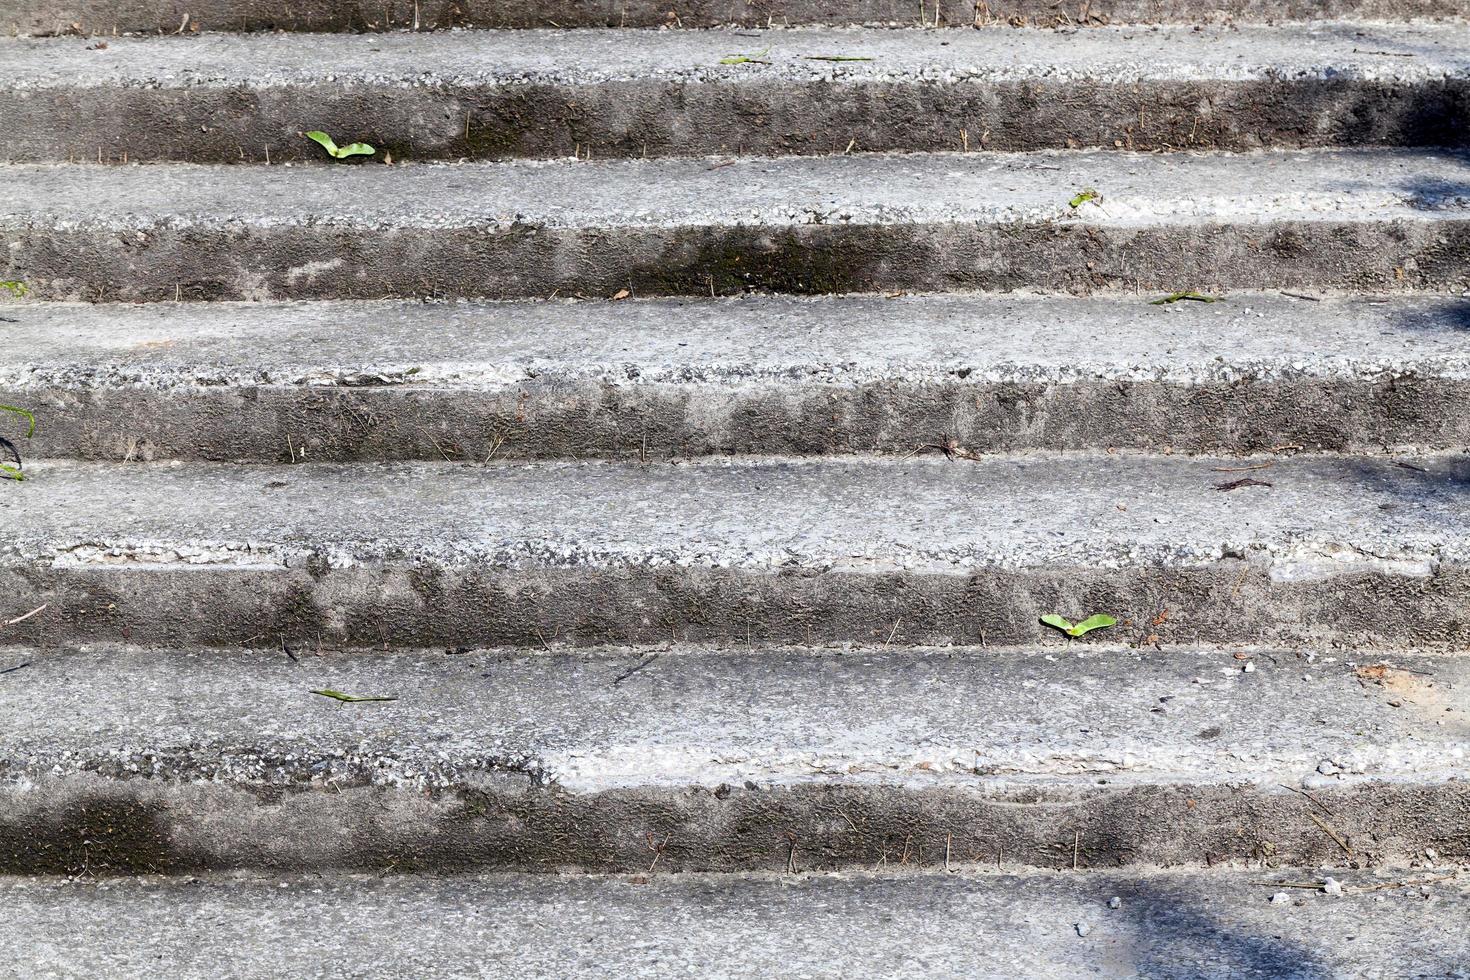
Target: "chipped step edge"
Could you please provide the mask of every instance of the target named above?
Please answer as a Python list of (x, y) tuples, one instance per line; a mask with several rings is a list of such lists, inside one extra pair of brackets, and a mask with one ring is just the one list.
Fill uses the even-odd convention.
[[(116, 39), (100, 52), (77, 41), (6, 41), (12, 70), (0, 87), (0, 114), (8, 123), (2, 156), (12, 162), (189, 160), (201, 163), (321, 161), (321, 149), (298, 134), (316, 128), (368, 143), (393, 160), (821, 154), (863, 151), (1033, 150), (1096, 147), (1145, 151), (1405, 145), (1464, 146), (1464, 121), (1470, 113), (1470, 61), (1463, 54), (1470, 25), (1378, 25), (1366, 42), (1360, 24), (1303, 26), (1102, 30), (1057, 34), (972, 31), (956, 33), (938, 49), (928, 31), (810, 29), (774, 35), (760, 64), (720, 64), (749, 40), (725, 31), (614, 31), (443, 33), (432, 35), (219, 35), (196, 38)], [(321, 67), (366, 63), (368, 71)], [(812, 59), (853, 58), (842, 65)]]
[[(105, 301), (344, 299), (429, 296), (546, 297), (560, 295), (704, 296), (764, 290), (803, 293), (951, 290), (1172, 293), (1184, 287), (1217, 294), (1233, 289), (1338, 289), (1392, 293), (1461, 291), (1469, 282), (1462, 257), (1470, 247), (1470, 204), (1462, 154), (1374, 150), (1252, 154), (921, 154), (743, 160), (718, 169), (701, 160), (472, 164), (361, 168), (296, 167), (285, 182), (265, 167), (5, 167), (0, 185), (0, 236), (11, 240), (1, 275), (27, 283), (35, 299)], [(1104, 203), (1070, 210), (1066, 196), (1081, 185), (1103, 188)]]
[[(65, 874), (81, 860), (100, 873), (229, 869), (369, 869), (401, 860), (405, 869), (643, 870), (652, 834), (665, 870), (779, 870), (799, 846), (805, 868), (870, 867), (896, 844), (969, 863), (1002, 850), (1016, 866), (1257, 862), (1404, 861), (1432, 847), (1448, 858), (1468, 853), (1459, 817), (1470, 797), (1457, 762), (1467, 751), (1463, 717), (1440, 710), (1466, 678), (1465, 660), (1409, 658), (1379, 674), (1334, 657), (1305, 668), (1288, 654), (1255, 653), (1255, 673), (1223, 649), (1174, 654), (1091, 650), (1064, 657), (974, 649), (816, 654), (808, 651), (607, 653), (562, 657), (420, 651), (343, 656), (268, 652), (199, 654), (107, 648), (36, 655), (29, 669), (7, 676), (8, 702), (36, 723), (6, 736), (0, 870)], [(389, 703), (337, 705), (310, 692), (320, 684), (397, 697)], [(1066, 738), (1036, 731), (1035, 712), (1049, 713)], [(813, 712), (839, 723), (832, 733), (811, 730)], [(1321, 728), (1323, 711), (1343, 724)], [(95, 679), (79, 690), (75, 673)]]
[(917, 295), (600, 302), (340, 302), (171, 306), (18, 304), (0, 309), (0, 403), (28, 405), (43, 421), (24, 456), (122, 460), (208, 459), (239, 462), (597, 458), (652, 460), (718, 455), (806, 455), (913, 452), (915, 447), (951, 444), (962, 453), (1112, 449), (1241, 455), (1274, 451), (1420, 454), (1470, 447), (1470, 359), (1461, 340), (1470, 298), (1397, 298), (1381, 300), (1232, 293), (1222, 303), (1158, 306), (1138, 297), (1093, 298)]
[[(1, 549), (0, 571), (9, 591), (55, 608), (12, 629), (30, 643), (134, 637), (152, 645), (230, 645), (279, 636), (337, 646), (418, 643), (551, 646), (673, 641), (876, 642), (893, 633), (901, 643), (1033, 642), (1044, 634), (1037, 616), (1105, 602), (1140, 642), (1236, 642), (1453, 646), (1470, 644), (1470, 624), (1443, 617), (1470, 581), (1461, 457), (1418, 458), (1414, 464), (1346, 456), (1279, 459), (1256, 485), (1224, 491), (1239, 464), (1192, 456), (995, 457), (948, 461), (935, 454), (924, 458), (712, 460), (690, 464), (307, 464), (294, 467), (37, 461), (0, 498), (0, 511), (17, 532)], [(1174, 610), (1165, 631), (1143, 626), (1163, 608)], [(1073, 525), (1094, 528), (1086, 537), (1058, 532)]]

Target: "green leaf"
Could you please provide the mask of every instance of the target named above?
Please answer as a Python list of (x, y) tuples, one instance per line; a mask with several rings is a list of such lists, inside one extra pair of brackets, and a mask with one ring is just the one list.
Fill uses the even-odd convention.
[(0, 411), (4, 411), (19, 415), (25, 418), (29, 424), (25, 437), (30, 439), (36, 430), (37, 424), (35, 416), (31, 411), (15, 406), (0, 404)]
[(1113, 616), (1106, 614), (1096, 614), (1076, 624), (1072, 629), (1068, 630), (1069, 636), (1080, 637), (1091, 631), (1102, 628), (1110, 627), (1116, 624), (1117, 620)]
[(339, 149), (334, 140), (326, 133), (322, 131), (310, 131), (305, 133), (305, 136), (321, 145), (328, 153), (335, 157), (338, 153)]
[(1115, 625), (1117, 621), (1113, 616), (1106, 614), (1096, 614), (1078, 623), (1074, 624), (1060, 615), (1050, 614), (1041, 617), (1040, 621), (1045, 624), (1061, 630), (1072, 637), (1080, 637), (1094, 630)]
[(1059, 615), (1054, 614), (1050, 614), (1041, 617), (1040, 621), (1045, 624), (1070, 633), (1073, 627), (1072, 622)]
[(875, 60), (871, 57), (865, 56), (823, 55), (815, 56), (802, 56), (806, 60), (812, 60), (834, 62), (862, 62)]
[(0, 281), (0, 289), (3, 289), (15, 298), (23, 298), (28, 295), (31, 291), (28, 285), (22, 281), (14, 280)]
[(398, 697), (372, 696), (357, 696), (330, 689), (311, 690), (310, 693), (337, 700), (346, 703), (392, 701), (397, 701)]
[(1215, 297), (1191, 291), (1179, 291), (1150, 302), (1150, 305), (1164, 305), (1186, 300), (1207, 303), (1223, 302), (1222, 297)]
[[(6, 479), (23, 482), (25, 478), (21, 470), (22, 460), (19, 451), (9, 439), (0, 435), (0, 449), (14, 461), (14, 465), (7, 463), (0, 463), (0, 474)], [(32, 437), (37, 427), (36, 419), (33, 413), (26, 409), (15, 406), (0, 404), (0, 411), (7, 412), (22, 416), (29, 424), (25, 435), (26, 439)]]
[(769, 51), (769, 47), (752, 56), (742, 55), (733, 55), (720, 59), (718, 63), (722, 65), (759, 64), (770, 64), (770, 61), (762, 60)]
[(352, 143), (344, 147), (339, 147), (327, 133), (320, 131), (311, 131), (303, 134), (308, 138), (318, 143), (334, 158), (341, 159), (357, 155), (375, 155), (375, 148), (368, 144), (359, 142)]
[(1079, 208), (1081, 205), (1090, 201), (1100, 200), (1101, 196), (1095, 188), (1086, 188), (1074, 196), (1069, 202), (1069, 206), (1074, 209)]

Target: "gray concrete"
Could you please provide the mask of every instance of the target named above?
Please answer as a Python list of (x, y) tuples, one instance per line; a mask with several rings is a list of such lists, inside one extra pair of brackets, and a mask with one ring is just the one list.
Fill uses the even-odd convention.
[(1223, 303), (1152, 306), (1146, 296), (1102, 300), (1035, 296), (938, 295), (802, 298), (755, 296), (727, 300), (518, 303), (335, 302), (280, 304), (29, 305), (5, 307), (0, 324), (0, 403), (26, 405), (45, 420), (25, 455), (116, 460), (288, 461), (297, 449), (314, 461), (597, 458), (663, 460), (718, 454), (904, 453), (951, 439), (966, 452), (1106, 448), (1221, 453), (1263, 452), (1282, 446), (1372, 454), (1470, 449), (1470, 299), (1305, 298), (1241, 293)]
[[(948, 154), (730, 160), (671, 160), (344, 167), (0, 166), (0, 276), (29, 282), (36, 299), (123, 300), (515, 296), (726, 293), (755, 288), (811, 293), (909, 288), (1072, 291), (1340, 287), (1358, 290), (1445, 290), (1470, 286), (1470, 160), (1461, 155), (1397, 151), (1327, 151), (1233, 155), (1109, 153)], [(1069, 208), (1071, 196), (1091, 186), (1103, 200)]]
[(1264, 881), (1324, 881), (1326, 872), (1266, 873), (913, 874), (577, 877), (553, 878), (506, 875), (421, 879), (391, 876), (153, 878), (95, 883), (13, 879), (0, 883), (0, 954), (25, 977), (272, 980), (279, 977), (641, 977), (975, 978), (1065, 980), (1085, 976), (1189, 980), (1221, 977), (1309, 980), (1337, 977), (1462, 978), (1469, 976), (1470, 944), (1456, 924), (1470, 911), (1470, 892), (1451, 867), (1378, 874), (1331, 872), (1346, 883), (1343, 897), (1289, 888), (1290, 903), (1272, 906)]
[[(322, 150), (299, 134), (323, 128), (341, 141), (366, 140), (397, 159), (613, 156), (833, 154), (845, 151), (1022, 150), (1093, 147), (1145, 150), (1375, 145), (1464, 146), (1470, 139), (1470, 22), (1404, 25), (1347, 23), (1243, 28), (1108, 28), (1064, 34), (1035, 31), (907, 31), (827, 28), (772, 31), (506, 31), (356, 36), (230, 35), (112, 40), (102, 49), (82, 38), (0, 41), (0, 111), (7, 133), (0, 158), (12, 161), (147, 161), (240, 162), (326, 160)], [(766, 64), (720, 65), (721, 58), (760, 53)], [(840, 63), (809, 60), (814, 55), (870, 58)]]
[[(0, 593), (51, 610), (12, 628), (17, 642), (128, 638), (152, 645), (293, 641), (341, 645), (489, 643), (534, 646), (678, 640), (856, 642), (1036, 642), (1048, 634), (1037, 616), (1108, 611), (1133, 622), (1119, 633), (1134, 640), (1306, 643), (1464, 648), (1470, 641), (1464, 606), (1470, 582), (1470, 468), (1465, 457), (1417, 458), (1412, 463), (1352, 458), (1282, 458), (1269, 469), (1240, 471), (1240, 461), (1095, 455), (947, 460), (935, 451), (908, 460), (719, 462), (679, 465), (542, 463), (267, 466), (35, 462), (0, 494)], [(1217, 490), (1242, 478), (1273, 484)]]
[(1115, 21), (1206, 23), (1354, 18), (1397, 20), (1419, 17), (1463, 17), (1465, 8), (1456, 0), (1106, 0), (1060, 5), (1043, 0), (993, 0), (978, 6), (971, 0), (926, 0), (922, 9), (904, 0), (543, 0), (189, 0), (10, 0), (0, 19), (0, 30), (8, 33), (113, 35), (119, 32), (162, 33), (253, 30), (372, 31), (415, 29), (558, 27), (690, 27), (844, 23), (949, 27), (1018, 25), (1045, 27), (1095, 26)]
[[(1470, 659), (1351, 650), (1314, 656), (1279, 650), (1131, 650), (1088, 642), (1053, 648), (830, 651), (662, 648), (560, 654), (461, 650), (318, 654), (311, 646), (203, 653), (116, 648), (44, 651), (2, 647), (0, 685), (11, 724), (0, 737), (0, 871), (107, 874), (228, 868), (406, 870), (465, 868), (646, 870), (730, 870), (900, 865), (985, 864), (1087, 869), (1151, 863), (1374, 865), (1412, 860), (1430, 847), (1447, 859), (1470, 857), (1470, 785), (1462, 781), (1470, 738)], [(310, 692), (323, 688), (398, 701), (341, 704)]]

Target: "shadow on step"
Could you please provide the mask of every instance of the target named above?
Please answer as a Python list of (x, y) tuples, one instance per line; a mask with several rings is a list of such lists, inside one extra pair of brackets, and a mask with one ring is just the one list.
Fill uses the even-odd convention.
[(1427, 334), (1470, 333), (1470, 297), (1451, 297), (1429, 306), (1395, 310), (1388, 320), (1396, 329)]
[[(1312, 980), (1334, 977), (1335, 971), (1309, 948), (1281, 935), (1242, 929), (1238, 908), (1230, 915), (1214, 915), (1208, 910), (1212, 898), (1200, 890), (1150, 886), (1145, 879), (1123, 903), (1133, 934), (1138, 937), (1133, 966), (1140, 977), (1181, 977), (1250, 976)], [(1263, 887), (1260, 902), (1266, 904), (1271, 894)], [(1238, 894), (1222, 901), (1239, 901)]]
[[(1382, 511), (1391, 512), (1401, 506), (1414, 505), (1425, 511), (1458, 503), (1459, 495), (1470, 493), (1470, 455), (1456, 458), (1429, 460), (1396, 460), (1391, 462), (1363, 459), (1353, 461), (1351, 467), (1363, 488), (1376, 496), (1391, 498), (1378, 505)], [(1421, 519), (1428, 517), (1428, 513), (1420, 513)]]
[[(1452, 180), (1430, 177), (1418, 177), (1405, 182), (1401, 187), (1408, 194), (1407, 203), (1416, 210), (1431, 211), (1461, 211), (1470, 210), (1470, 157), (1465, 160), (1467, 171), (1466, 178)], [(1468, 257), (1460, 254), (1459, 259), (1463, 265)]]

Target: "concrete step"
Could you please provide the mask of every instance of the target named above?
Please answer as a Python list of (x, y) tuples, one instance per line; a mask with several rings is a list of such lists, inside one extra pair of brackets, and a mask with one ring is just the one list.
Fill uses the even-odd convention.
[(28, 609), (50, 607), (6, 633), (15, 642), (46, 644), (123, 638), (150, 645), (319, 643), (329, 646), (463, 644), (550, 646), (657, 642), (1064, 643), (1038, 616), (1109, 613), (1124, 621), (1114, 636), (1144, 643), (1231, 642), (1454, 648), (1470, 643), (1470, 623), (1461, 614), (1470, 581), (1470, 462), (1462, 455), (1413, 461), (1298, 457), (1264, 465), (1231, 460), (1091, 455), (947, 460), (936, 450), (910, 459), (659, 464), (556, 463), (296, 465), (33, 463), (0, 497), (0, 591)]
[(1284, 447), (1376, 454), (1470, 449), (1470, 299), (1400, 297), (1388, 300), (1239, 293), (1220, 303), (1149, 304), (1150, 296), (1101, 299), (1032, 296), (944, 295), (597, 302), (333, 302), (278, 304), (33, 305), (8, 307), (0, 334), (0, 403), (29, 406), (42, 420), (25, 456), (115, 460), (329, 461), (599, 458), (657, 461), (720, 454), (903, 453), (952, 441), (963, 453), (1114, 448), (1216, 454), (1260, 453)]
[[(1464, 761), (1470, 742), (1470, 659), (1353, 651), (1313, 658), (1280, 649), (1133, 651), (1078, 643), (1066, 651), (975, 649), (849, 651), (646, 649), (573, 654), (419, 651), (318, 656), (310, 647), (205, 653), (108, 648), (44, 651), (3, 647), (4, 691), (11, 723), (0, 736), (0, 872), (109, 874), (233, 869), (412, 871), (487, 868), (551, 871), (810, 870), (891, 865), (929, 869), (966, 864), (1087, 870), (1139, 864), (1281, 865), (1406, 863), (1431, 848), (1446, 859), (1470, 858)], [(323, 690), (398, 700), (343, 703), (312, 692)]]
[[(3, 279), (25, 281), (35, 299), (112, 300), (347, 298), (422, 296), (546, 297), (555, 294), (709, 294), (761, 289), (814, 293), (914, 289), (1214, 291), (1229, 288), (1463, 289), (1470, 285), (1470, 156), (1384, 150), (1202, 155), (1121, 153), (872, 155), (813, 158), (414, 165), (392, 167), (0, 166), (0, 235), (10, 242), (0, 263)], [(1069, 204), (1088, 188), (1102, 199)]]
[(652, 977), (723, 976), (1029, 978), (1068, 980), (1080, 976), (1189, 980), (1201, 978), (1464, 977), (1470, 944), (1454, 924), (1470, 910), (1470, 891), (1453, 866), (1387, 872), (1330, 871), (1344, 884), (1343, 896), (1289, 886), (1285, 903), (1271, 904), (1274, 883), (1324, 882), (1327, 873), (1216, 871), (904, 874), (576, 877), (494, 875), (429, 878), (393, 875), (169, 878), (96, 882), (11, 879), (0, 882), (0, 951), (28, 977), (234, 978), (411, 976)]
[[(324, 150), (300, 134), (325, 129), (342, 142), (365, 140), (396, 159), (612, 156), (833, 154), (848, 151), (1026, 150), (1089, 147), (1145, 150), (1373, 145), (1464, 146), (1470, 136), (1470, 22), (1374, 25), (1350, 22), (1249, 28), (1109, 28), (1066, 34), (1042, 31), (909, 31), (829, 28), (773, 31), (520, 31), (354, 36), (230, 35), (110, 40), (102, 51), (82, 39), (0, 41), (0, 114), (8, 129), (0, 159), (15, 161), (324, 161)], [(743, 54), (767, 63), (720, 64)]]
[(0, 20), (0, 31), (12, 34), (114, 34), (128, 32), (177, 34), (201, 31), (361, 31), (547, 27), (707, 27), (723, 25), (874, 24), (939, 27), (1001, 26), (1088, 27), (1115, 22), (1204, 23), (1363, 18), (1389, 21), (1433, 17), (1464, 17), (1465, 9), (1457, 0), (1092, 0), (1066, 7), (1043, 0), (925, 0), (921, 5), (898, 0), (187, 0), (9, 0)]

